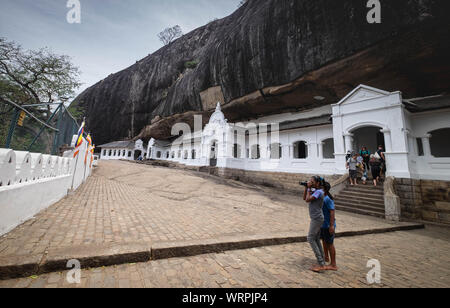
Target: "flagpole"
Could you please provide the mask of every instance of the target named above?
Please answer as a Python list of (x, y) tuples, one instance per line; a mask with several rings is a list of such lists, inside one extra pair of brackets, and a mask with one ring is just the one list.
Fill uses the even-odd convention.
[[(87, 157), (88, 154), (90, 149), (89, 148), (89, 141), (87, 147), (87, 148), (85, 156), (85, 160), (84, 171), (83, 181), (85, 181), (86, 173)], [(90, 135), (89, 133), (88, 135)]]
[[(76, 172), (76, 171), (78, 163), (79, 154), (78, 153), (76, 160), (75, 166), (74, 169), (74, 173), (73, 175), (71, 188), (73, 192), (74, 184), (74, 183)], [(75, 153), (78, 140), (77, 139), (75, 146), (74, 153)], [(85, 122), (85, 116), (83, 119), (82, 126)], [(82, 133), (81, 138), (83, 138), (83, 134)]]
[(75, 166), (74, 171), (72, 182), (71, 188), (73, 191), (74, 186), (74, 182), (75, 178), (76, 170), (78, 162), (79, 155), (77, 155)]

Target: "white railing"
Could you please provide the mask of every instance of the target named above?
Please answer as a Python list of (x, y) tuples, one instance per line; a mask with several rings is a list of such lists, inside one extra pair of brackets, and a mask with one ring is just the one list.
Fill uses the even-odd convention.
[(14, 151), (9, 149), (0, 149), (0, 236), (10, 231), (19, 225), (53, 204), (65, 197), (72, 190), (76, 190), (90, 175), (92, 171), (91, 164), (91, 157), (92, 153), (88, 150), (86, 141), (80, 148), (80, 153), (77, 159), (73, 158), (73, 151), (66, 152), (63, 157), (18, 151)]
[(7, 149), (0, 149), (0, 188), (10, 186), (35, 182), (43, 179), (54, 178), (63, 175), (69, 175), (71, 172), (71, 166), (73, 159), (34, 153), (15, 151)]

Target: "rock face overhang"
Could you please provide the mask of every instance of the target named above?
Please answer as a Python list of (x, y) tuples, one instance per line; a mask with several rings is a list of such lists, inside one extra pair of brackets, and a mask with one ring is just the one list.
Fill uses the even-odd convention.
[[(150, 138), (163, 139), (170, 137), (173, 123), (185, 122), (193, 126), (193, 115), (201, 114), (205, 123), (219, 100), (223, 105), (223, 111), (230, 122), (244, 121), (271, 114), (307, 109), (336, 102), (361, 83), (390, 91), (401, 90), (405, 98), (434, 95), (450, 92), (450, 21), (446, 15), (450, 3), (446, 0), (412, 0), (382, 1), (382, 24), (369, 24), (366, 19), (368, 9), (364, 0), (250, 0), (232, 15), (195, 30), (117, 74), (112, 75), (83, 92), (75, 101), (88, 114), (87, 125), (100, 144), (131, 135), (146, 139)], [(195, 64), (186, 69), (188, 61)], [(324, 97), (321, 101), (314, 100), (318, 96)]]

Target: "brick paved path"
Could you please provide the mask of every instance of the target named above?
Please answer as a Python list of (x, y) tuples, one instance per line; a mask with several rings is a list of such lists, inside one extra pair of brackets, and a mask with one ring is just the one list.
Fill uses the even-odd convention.
[(81, 285), (71, 285), (66, 282), (66, 272), (48, 274), (39, 277), (0, 281), (0, 287), (179, 287), (355, 287), (369, 287), (365, 276), (369, 270), (366, 266), (368, 260), (374, 258), (380, 260), (382, 284), (372, 287), (450, 287), (450, 233), (448, 229), (434, 229), (362, 236), (338, 239), (336, 243), (338, 254), (338, 263), (341, 271), (315, 274), (308, 270), (314, 259), (311, 249), (306, 243), (236, 251), (185, 258), (172, 259), (86, 270), (82, 271)]
[[(271, 234), (293, 231), (306, 235), (309, 222), (306, 204), (297, 197), (289, 195), (284, 195), (272, 190), (207, 176), (201, 176), (188, 171), (173, 170), (123, 162), (102, 162), (88, 182), (74, 194), (69, 196), (6, 235), (0, 238), (0, 258), (12, 260), (18, 256), (39, 255), (54, 249), (95, 250), (93, 247), (113, 245), (151, 244), (157, 241), (177, 241), (210, 239), (227, 236)], [(338, 231), (361, 230), (393, 226), (392, 224), (380, 219), (342, 212), (337, 213)]]

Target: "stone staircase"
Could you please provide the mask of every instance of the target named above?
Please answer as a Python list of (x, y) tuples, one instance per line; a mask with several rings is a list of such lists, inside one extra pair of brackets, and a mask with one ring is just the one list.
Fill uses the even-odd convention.
[(335, 205), (337, 211), (344, 211), (384, 218), (385, 218), (384, 190), (382, 185), (376, 187), (370, 184), (366, 185), (351, 186), (349, 185), (335, 197)]

